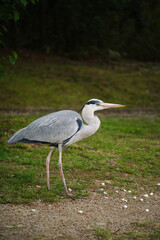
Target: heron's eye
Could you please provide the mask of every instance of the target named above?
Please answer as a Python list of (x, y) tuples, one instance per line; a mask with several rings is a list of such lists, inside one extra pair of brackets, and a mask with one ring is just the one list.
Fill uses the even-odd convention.
[(97, 106), (100, 106), (100, 103), (96, 103)]

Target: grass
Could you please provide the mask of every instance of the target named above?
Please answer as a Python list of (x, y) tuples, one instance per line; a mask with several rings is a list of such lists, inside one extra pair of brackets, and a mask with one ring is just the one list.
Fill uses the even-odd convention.
[(110, 240), (132, 240), (130, 239), (139, 240), (145, 240), (147, 239), (158, 240), (160, 236), (160, 228), (157, 224), (147, 221), (143, 222), (137, 222), (132, 224), (132, 230), (130, 231), (123, 231), (120, 235), (118, 231), (113, 232), (107, 228), (95, 228), (94, 230), (95, 234), (95, 238), (93, 239)]
[[(97, 133), (91, 137), (80, 142), (74, 144), (63, 151), (63, 166), (67, 184), (73, 190), (74, 194), (78, 197), (86, 194), (84, 190), (96, 189), (95, 183), (96, 179), (101, 181), (108, 180), (112, 182), (107, 186), (111, 191), (114, 187), (130, 189), (134, 192), (138, 192), (141, 189), (146, 189), (146, 191), (158, 189), (157, 183), (159, 182), (160, 170), (160, 155), (159, 136), (160, 122), (158, 117), (152, 118), (129, 118), (109, 117), (101, 116), (101, 127)], [(12, 133), (25, 126), (38, 117), (37, 115), (19, 115), (17, 116), (1, 114), (0, 117), (1, 126), (0, 131), (1, 138), (0, 153), (0, 164), (1, 186), (0, 201), (3, 203), (27, 203), (37, 199), (45, 201), (58, 201), (61, 196), (65, 197), (63, 187), (58, 168), (58, 150), (54, 151), (51, 162), (51, 181), (52, 189), (48, 191), (46, 185), (46, 179), (45, 160), (49, 150), (48, 146), (30, 145), (24, 144), (6, 145), (6, 141)]]
[[(130, 190), (135, 194), (145, 190), (145, 193), (150, 191), (154, 192), (160, 190), (158, 185), (160, 173), (160, 148), (159, 144), (160, 134), (160, 124), (158, 112), (160, 99), (159, 89), (160, 69), (158, 65), (149, 65), (133, 63), (105, 64), (100, 65), (77, 62), (62, 59), (29, 55), (28, 59), (22, 59), (14, 66), (7, 66), (0, 80), (0, 108), (2, 113), (4, 109), (10, 110), (17, 109), (17, 112), (23, 112), (28, 114), (18, 115), (0, 113), (0, 203), (28, 203), (39, 200), (47, 202), (59, 201), (61, 197), (66, 198), (58, 168), (58, 150), (55, 150), (51, 159), (50, 169), (51, 191), (47, 190), (46, 183), (46, 179), (45, 160), (49, 152), (49, 148), (45, 146), (21, 144), (7, 145), (6, 141), (12, 134), (40, 116), (40, 114), (29, 114), (29, 109), (39, 112), (38, 108), (47, 108), (47, 111), (62, 109), (76, 109), (81, 108), (86, 101), (92, 98), (98, 98), (107, 102), (111, 102), (125, 104), (128, 108), (153, 109), (157, 113), (150, 116), (138, 116), (135, 110), (131, 116), (114, 114), (115, 115), (101, 115), (101, 127), (97, 133), (91, 137), (74, 144), (63, 151), (63, 166), (67, 184), (72, 189), (74, 194), (77, 198), (89, 194), (90, 190), (99, 190), (100, 187), (96, 184), (97, 180), (106, 183), (104, 190), (111, 194), (117, 189), (124, 188)], [(137, 222), (132, 225), (132, 229), (119, 233), (118, 231), (114, 232), (106, 228), (95, 228), (93, 231), (96, 239), (114, 240), (145, 239), (160, 239), (160, 229), (154, 222)], [(41, 239), (40, 236), (35, 239)]]
[[(80, 108), (90, 98), (99, 98), (111, 102), (126, 104), (129, 107), (145, 107), (158, 108), (160, 99), (158, 92), (159, 87), (160, 71), (159, 67), (151, 65), (137, 64), (99, 65), (76, 62), (54, 58), (44, 59), (32, 56), (29, 60), (19, 61), (15, 66), (6, 68), (0, 80), (0, 109), (17, 108), (19, 112), (23, 108), (25, 112), (30, 107), (36, 108), (47, 107), (56, 109), (71, 108)], [(93, 136), (73, 145), (64, 151), (63, 156), (63, 164), (68, 186), (73, 189), (77, 196), (81, 196), (83, 190), (95, 187), (95, 178), (100, 180), (107, 179), (112, 181), (112, 187), (122, 187), (131, 188), (135, 191), (143, 187), (156, 189), (159, 175), (159, 133), (160, 125), (157, 113), (154, 117), (132, 118), (112, 116), (106, 117), (102, 116), (102, 122), (100, 130)], [(1, 140), (0, 152), (1, 170), (1, 193), (0, 198), (3, 203), (12, 203), (29, 202), (35, 199), (41, 199), (45, 201), (58, 201), (63, 192), (63, 188), (57, 165), (58, 161), (58, 151), (55, 149), (51, 163), (51, 177), (52, 191), (47, 191), (46, 184), (45, 160), (49, 150), (48, 147), (35, 145), (18, 144), (9, 146), (6, 145), (6, 141), (12, 133), (25, 126), (40, 116), (35, 114), (21, 115), (9, 115), (1, 114), (0, 117), (1, 126), (0, 130)]]
[(69, 108), (81, 108), (86, 101), (92, 98), (99, 98), (104, 100), (104, 101), (124, 104), (128, 107), (136, 107), (140, 108), (144, 107), (148, 108), (149, 107), (155, 108), (159, 107), (160, 97), (159, 91), (160, 69), (158, 66), (150, 66), (139, 64), (134, 64), (104, 65), (94, 65), (61, 60), (56, 58), (45, 61), (41, 58), (32, 59), (20, 61), (14, 66), (6, 67), (3, 75), (0, 80), (0, 108), (5, 108), (48, 107), (58, 109)]

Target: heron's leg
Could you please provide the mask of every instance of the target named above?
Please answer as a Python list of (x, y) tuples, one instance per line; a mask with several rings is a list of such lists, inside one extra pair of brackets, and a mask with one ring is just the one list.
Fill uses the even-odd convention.
[(68, 192), (65, 180), (63, 172), (62, 163), (62, 145), (60, 144), (58, 145), (59, 149), (59, 163), (58, 164), (62, 179), (64, 185), (65, 193), (70, 197), (73, 199), (74, 199), (72, 195), (73, 194), (71, 194)]
[(49, 190), (50, 188), (50, 182), (49, 178), (50, 178), (49, 174), (49, 170), (50, 158), (54, 148), (51, 148), (51, 149), (47, 157), (46, 161), (46, 165), (47, 179), (47, 186)]

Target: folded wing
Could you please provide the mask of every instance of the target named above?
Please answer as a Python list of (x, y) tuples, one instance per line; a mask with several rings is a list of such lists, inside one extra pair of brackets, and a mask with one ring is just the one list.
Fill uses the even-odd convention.
[(51, 145), (56, 146), (61, 143), (62, 144), (64, 144), (73, 136), (79, 131), (82, 125), (82, 121), (81, 117), (77, 112), (68, 110), (63, 110), (65, 111), (61, 111), (49, 114), (34, 121), (24, 128), (15, 133), (8, 141), (9, 145), (10, 144), (17, 142), (28, 143), (36, 143), (47, 144)]

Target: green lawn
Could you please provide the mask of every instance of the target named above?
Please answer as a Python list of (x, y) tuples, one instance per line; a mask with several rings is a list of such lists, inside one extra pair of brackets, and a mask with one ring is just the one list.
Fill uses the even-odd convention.
[(159, 108), (160, 96), (159, 92), (160, 90), (160, 67), (157, 65), (148, 65), (132, 63), (110, 64), (96, 65), (69, 61), (65, 60), (61, 60), (54, 58), (47, 61), (37, 57), (37, 58), (20, 61), (14, 66), (6, 67), (3, 75), (0, 80), (0, 108), (49, 107), (56, 109), (70, 108), (77, 109), (81, 107), (87, 101), (92, 98), (99, 98), (107, 102), (120, 103), (125, 105), (128, 107), (139, 108), (146, 107)]
[[(63, 59), (38, 56), (31, 56), (25, 59), (22, 59), (13, 66), (6, 67), (3, 74), (0, 79), (0, 177), (0, 203), (29, 203), (39, 199), (43, 201), (59, 201), (61, 197), (66, 197), (58, 168), (58, 149), (54, 150), (51, 160), (50, 169), (51, 190), (47, 190), (46, 177), (45, 160), (49, 151), (49, 147), (45, 146), (21, 144), (7, 145), (6, 141), (13, 133), (22, 128), (37, 118), (43, 115), (40, 109), (46, 112), (61, 109), (80, 109), (86, 101), (92, 98), (99, 98), (106, 102), (120, 103), (126, 105), (126, 109), (121, 109), (118, 113), (129, 111), (133, 114), (120, 114), (119, 116), (117, 111), (112, 115), (110, 110), (106, 110), (106, 115), (100, 115), (101, 121), (101, 126), (98, 132), (89, 138), (74, 144), (63, 151), (63, 167), (67, 185), (72, 190), (76, 198), (89, 194), (91, 189), (99, 191), (99, 186), (96, 185), (96, 180), (105, 181), (108, 194), (112, 194), (117, 189), (125, 188), (132, 191), (133, 194), (137, 194), (143, 190), (148, 191), (159, 191), (160, 186), (158, 186), (160, 174), (160, 147), (159, 143), (160, 135), (160, 117), (159, 113), (160, 93), (160, 66), (155, 64), (123, 63), (101, 64), (82, 63)], [(159, 239), (160, 230), (156, 224), (152, 222), (144, 222), (142, 223), (134, 223), (133, 229), (130, 233), (125, 231), (119, 235), (107, 229), (93, 229), (95, 235), (95, 239), (138, 239)], [(147, 109), (147, 115), (138, 114), (137, 110), (141, 109), (144, 114)], [(153, 110), (150, 116), (148, 109)], [(18, 115), (15, 114), (15, 108)]]
[[(130, 189), (135, 193), (144, 188), (148, 191), (158, 189), (157, 183), (159, 182), (160, 170), (160, 147), (159, 143), (160, 131), (160, 122), (158, 117), (151, 117), (137, 118), (110, 116), (111, 117), (101, 116), (102, 123), (100, 129), (96, 134), (89, 138), (74, 144), (63, 151), (63, 161), (64, 171), (68, 187), (73, 188), (74, 195), (78, 197), (85, 194), (83, 190), (95, 189), (95, 180), (111, 180), (112, 184), (109, 184), (110, 193), (114, 187)], [(46, 201), (57, 201), (61, 196), (65, 196), (63, 187), (58, 168), (58, 150), (54, 151), (51, 161), (51, 191), (47, 190), (46, 183), (46, 179), (45, 160), (50, 149), (46, 146), (21, 144), (7, 145), (6, 140), (10, 137), (12, 133), (25, 126), (39, 116), (35, 115), (21, 115), (17, 116), (1, 114), (0, 117), (1, 124), (0, 133), (1, 137), (0, 154), (0, 159), (1, 165), (0, 169), (1, 181), (1, 190), (0, 201), (3, 203), (14, 203), (29, 202), (38, 199)]]
[[(137, 116), (136, 112), (129, 117), (120, 115), (121, 117), (110, 115), (101, 116), (102, 122), (100, 130), (93, 136), (71, 146), (63, 151), (63, 165), (68, 187), (72, 188), (74, 193), (77, 197), (83, 195), (85, 189), (95, 188), (95, 179), (107, 179), (112, 181), (111, 187), (125, 187), (137, 191), (142, 187), (156, 189), (159, 175), (159, 157), (160, 159), (159, 149), (160, 125), (158, 111), (160, 99), (159, 89), (160, 69), (157, 65), (149, 65), (133, 63), (105, 64), (100, 65), (83, 63), (56, 58), (45, 58), (33, 56), (27, 59), (22, 59), (14, 66), (7, 66), (4, 70), (4, 72), (0, 79), (0, 108), (3, 110), (16, 108), (18, 113), (22, 111), (27, 112), (28, 108), (36, 109), (45, 107), (53, 109), (80, 109), (86, 101), (91, 98), (98, 98), (108, 102), (125, 104), (129, 108), (154, 109), (155, 115), (142, 117)], [(45, 159), (50, 149), (45, 146), (18, 144), (12, 145), (6, 145), (6, 141), (12, 134), (40, 116), (35, 114), (18, 115), (0, 114), (0, 124), (1, 143), (0, 147), (1, 173), (1, 193), (0, 198), (3, 203), (11, 202), (16, 203), (33, 201), (35, 199), (41, 199), (47, 201), (57, 201), (64, 193), (63, 187), (58, 168), (58, 150), (55, 150), (51, 161), (51, 181), (52, 187), (51, 191), (47, 191), (46, 184)], [(126, 109), (120, 109), (121, 113)]]
[(160, 227), (158, 226), (154, 223), (148, 221), (142, 222), (144, 223), (138, 222), (132, 223), (132, 226), (133, 230), (131, 231), (123, 231), (120, 235), (115, 232), (111, 232), (109, 229), (97, 228), (94, 229), (95, 235), (95, 239), (110, 240), (128, 240), (132, 239), (137, 240), (150, 240), (148, 239), (154, 240), (158, 240), (160, 236)]

